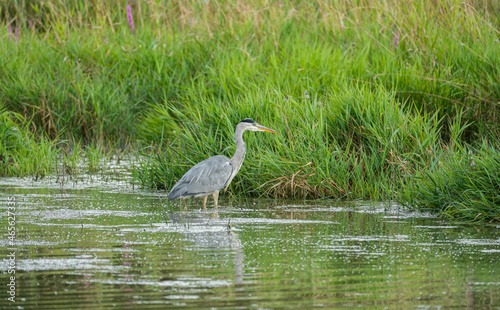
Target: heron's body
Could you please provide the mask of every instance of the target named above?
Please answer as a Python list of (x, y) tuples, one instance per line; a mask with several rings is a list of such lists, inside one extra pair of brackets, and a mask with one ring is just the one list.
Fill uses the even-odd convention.
[[(204, 197), (222, 189), (229, 179), (233, 170), (233, 166), (230, 159), (225, 156), (218, 155), (209, 158), (195, 165), (181, 178), (171, 190), (169, 194), (169, 198), (170, 200), (194, 197)], [(219, 177), (214, 178), (215, 174)]]
[(238, 124), (235, 131), (236, 151), (233, 157), (230, 159), (225, 156), (219, 155), (211, 157), (195, 165), (187, 172), (183, 176), (174, 186), (171, 190), (168, 196), (169, 200), (180, 199), (185, 199), (193, 197), (204, 197), (204, 207), (206, 210), (206, 202), (209, 195), (213, 194), (215, 207), (217, 207), (218, 197), (219, 191), (225, 187), (227, 188), (234, 177), (240, 169), (243, 162), (246, 150), (242, 135), (245, 130), (276, 132), (273, 130), (265, 127), (258, 124), (254, 121), (250, 119), (245, 119)]

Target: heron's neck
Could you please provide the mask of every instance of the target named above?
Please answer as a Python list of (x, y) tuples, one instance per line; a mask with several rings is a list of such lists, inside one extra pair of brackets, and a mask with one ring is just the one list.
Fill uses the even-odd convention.
[(244, 131), (243, 127), (239, 126), (237, 126), (235, 133), (236, 150), (234, 156), (231, 158), (231, 162), (233, 166), (233, 174), (236, 174), (239, 170), (243, 162), (246, 150), (245, 144), (242, 136)]
[(238, 125), (236, 128), (235, 134), (236, 150), (234, 155), (231, 159), (231, 163), (233, 167), (233, 170), (231, 175), (229, 179), (226, 184), (226, 190), (229, 185), (234, 177), (238, 172), (240, 169), (243, 162), (246, 150), (242, 135), (245, 130), (243, 127)]

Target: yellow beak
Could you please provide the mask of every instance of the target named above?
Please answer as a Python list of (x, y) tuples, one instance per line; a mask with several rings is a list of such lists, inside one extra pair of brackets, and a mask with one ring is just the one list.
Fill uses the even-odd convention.
[(278, 132), (274, 130), (261, 125), (257, 125), (257, 126), (260, 130), (269, 132), (273, 133), (277, 133)]

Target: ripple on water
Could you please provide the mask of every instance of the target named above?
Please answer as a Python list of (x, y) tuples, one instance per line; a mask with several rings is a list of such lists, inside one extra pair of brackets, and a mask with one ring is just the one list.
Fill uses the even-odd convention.
[[(76, 304), (84, 308), (147, 308), (179, 307), (192, 308), (310, 308), (320, 305), (326, 308), (352, 307), (389, 308), (489, 307), (500, 305), (500, 254), (499, 226), (478, 226), (482, 229), (459, 224), (449, 224), (425, 213), (407, 212), (399, 205), (325, 202), (309, 205), (267, 200), (243, 201), (221, 197), (218, 219), (210, 217), (213, 212), (192, 211), (199, 208), (199, 201), (194, 200), (189, 212), (173, 212), (163, 193), (144, 193), (116, 187), (96, 190), (87, 185), (62, 191), (56, 187), (44, 188), (38, 184), (26, 186), (15, 187), (19, 210), (16, 261), (20, 278), (19, 296), (25, 309), (64, 308)], [(0, 268), (7, 271), (9, 260), (2, 259)], [(0, 190), (11, 191), (4, 181), (0, 179)], [(3, 257), (7, 257), (6, 248), (1, 249)], [(9, 245), (3, 238), (0, 245)]]
[(488, 246), (493, 245), (500, 246), (500, 239), (459, 239), (455, 241), (455, 242), (459, 244), (469, 245), (476, 246)]
[[(51, 271), (72, 270), (96, 270), (110, 272), (120, 272), (120, 269), (125, 268), (124, 266), (113, 266), (109, 260), (105, 259), (99, 259), (94, 256), (85, 255), (69, 258), (50, 258), (28, 259), (20, 259), (16, 260), (16, 268), (19, 270), (31, 272), (32, 271), (46, 271), (53, 270)], [(4, 268), (1, 270), (7, 270), (8, 264), (8, 260), (0, 261), (0, 268)]]

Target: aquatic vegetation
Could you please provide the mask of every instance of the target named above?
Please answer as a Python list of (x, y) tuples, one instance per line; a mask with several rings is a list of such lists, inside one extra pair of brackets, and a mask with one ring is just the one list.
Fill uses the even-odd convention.
[(66, 141), (62, 141), (57, 144), (56, 141), (51, 141), (42, 136), (35, 136), (29, 129), (31, 124), (20, 115), (14, 112), (7, 111), (4, 107), (0, 106), (0, 176), (17, 176), (22, 177), (29, 176), (36, 180), (51, 174), (54, 175), (67, 175), (71, 177), (76, 177), (85, 172), (93, 174), (103, 171), (105, 167), (106, 159), (111, 156), (102, 145), (88, 145), (83, 147), (79, 141), (69, 143)]
[(53, 171), (53, 160), (57, 154), (57, 150), (54, 142), (49, 141), (43, 137), (36, 139), (29, 130), (29, 122), (26, 122), (22, 116), (16, 113), (8, 111), (0, 104), (0, 176), (32, 176), (36, 179), (40, 178)]
[(99, 171), (104, 167), (103, 162), (107, 156), (106, 155), (103, 150), (102, 145), (98, 144), (99, 145), (93, 145), (85, 146), (84, 151), (83, 151), (86, 157), (87, 165), (90, 173), (94, 173)]
[(500, 221), (500, 150), (485, 143), (476, 148), (462, 147), (450, 152), (442, 153), (442, 157), (436, 159), (430, 169), (419, 171), (411, 183), (406, 189), (405, 203), (415, 208), (440, 213), (452, 217), (469, 221)]

